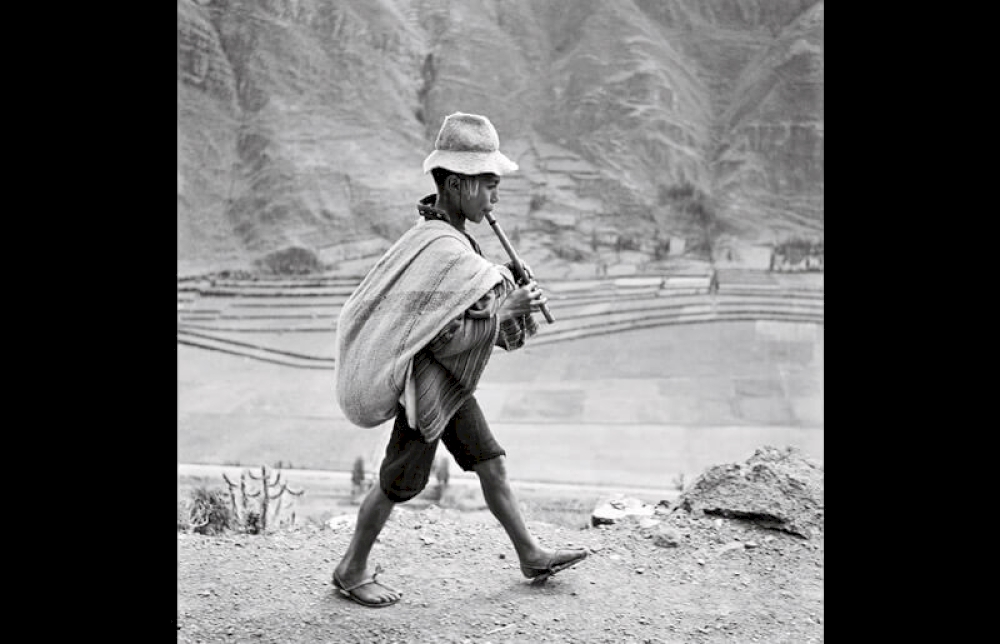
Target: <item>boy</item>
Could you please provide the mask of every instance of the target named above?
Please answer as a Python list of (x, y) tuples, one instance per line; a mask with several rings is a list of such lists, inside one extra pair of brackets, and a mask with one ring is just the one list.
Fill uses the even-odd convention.
[(497, 202), (500, 177), (516, 170), (517, 165), (500, 152), (497, 132), (487, 117), (457, 112), (445, 118), (431, 154), (424, 160), (424, 171), (432, 173), (438, 192), (422, 199), (417, 208), (423, 219), (400, 238), (375, 265), (344, 306), (338, 325), (337, 368), (337, 399), (348, 418), (361, 426), (374, 426), (396, 415), (378, 482), (362, 503), (352, 541), (333, 574), (333, 583), (343, 595), (365, 606), (382, 607), (398, 603), (402, 593), (376, 580), (367, 567), (370, 550), (396, 504), (418, 495), (428, 483), (438, 443), (442, 441), (463, 469), (477, 472), (488, 507), (504, 527), (519, 557), (522, 575), (540, 581), (587, 558), (586, 549), (551, 550), (543, 548), (528, 531), (506, 475), (505, 452), (492, 434), (473, 394), (495, 344), (509, 351), (519, 348), (538, 330), (531, 314), (547, 301), (534, 280), (518, 287), (508, 267), (495, 265), (483, 258), (479, 245), (466, 230), (467, 222), (480, 223)]

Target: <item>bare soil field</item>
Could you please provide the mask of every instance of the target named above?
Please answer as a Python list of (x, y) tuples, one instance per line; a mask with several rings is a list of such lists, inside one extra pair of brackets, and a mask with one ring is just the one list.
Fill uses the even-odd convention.
[[(476, 394), (498, 438), (508, 451), (511, 477), (520, 480), (669, 488), (673, 479), (683, 474), (689, 481), (710, 464), (742, 459), (764, 444), (797, 446), (815, 458), (823, 459), (823, 326), (755, 322), (727, 322), (635, 331), (494, 355)], [(380, 459), (388, 428), (360, 429), (347, 422), (333, 397), (333, 373), (278, 366), (230, 355), (178, 346), (178, 461), (189, 463), (272, 465), (280, 461), (298, 468), (348, 471), (358, 455), (371, 467)]]

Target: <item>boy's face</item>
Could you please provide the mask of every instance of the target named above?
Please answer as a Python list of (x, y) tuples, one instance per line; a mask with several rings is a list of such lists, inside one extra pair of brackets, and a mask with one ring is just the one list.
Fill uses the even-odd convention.
[[(492, 174), (486, 174), (477, 176), (476, 181), (466, 181), (462, 187), (462, 209), (466, 219), (478, 225), (485, 217), (486, 213), (492, 211), (495, 204), (498, 200), (498, 189), (500, 181), (499, 176)], [(470, 184), (478, 183), (478, 190)]]

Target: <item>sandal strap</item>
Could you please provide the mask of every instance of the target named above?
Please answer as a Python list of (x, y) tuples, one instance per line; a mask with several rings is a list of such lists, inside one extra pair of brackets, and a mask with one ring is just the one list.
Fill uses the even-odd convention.
[(572, 553), (581, 552), (586, 553), (585, 549), (579, 548), (581, 549), (558, 549), (550, 559), (546, 565), (542, 566), (522, 565), (522, 568), (526, 568), (533, 571), (548, 572), (552, 572), (557, 565), (563, 565), (572, 561), (574, 559), (557, 564), (555, 562), (559, 554), (565, 552)]
[(348, 592), (351, 592), (361, 587), (372, 584), (377, 584), (392, 592), (399, 592), (399, 591), (382, 582), (377, 582), (377, 577), (379, 573), (375, 573), (370, 577), (363, 580), (351, 586), (342, 586), (342, 589)]

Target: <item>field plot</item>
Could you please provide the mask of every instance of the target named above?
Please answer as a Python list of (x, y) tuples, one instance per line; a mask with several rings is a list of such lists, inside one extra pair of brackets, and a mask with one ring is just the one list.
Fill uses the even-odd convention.
[[(524, 480), (663, 487), (680, 474), (692, 475), (717, 462), (743, 459), (762, 444), (797, 445), (818, 459), (823, 457), (823, 292), (812, 283), (780, 284), (767, 279), (722, 280), (718, 294), (707, 293), (707, 275), (655, 280), (623, 278), (547, 284), (555, 325), (539, 320), (540, 333), (528, 347), (509, 354), (497, 349), (476, 395), (510, 456), (510, 476)], [(298, 467), (345, 471), (358, 455), (374, 466), (380, 459), (388, 428), (360, 429), (346, 421), (334, 400), (334, 344), (338, 309), (357, 281), (329, 279), (208, 283), (178, 291), (178, 455), (181, 462), (255, 465), (280, 461)], [(675, 293), (670, 283), (694, 292)]]

